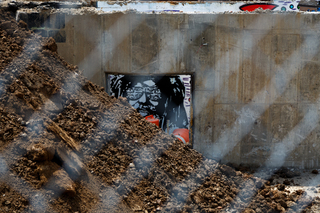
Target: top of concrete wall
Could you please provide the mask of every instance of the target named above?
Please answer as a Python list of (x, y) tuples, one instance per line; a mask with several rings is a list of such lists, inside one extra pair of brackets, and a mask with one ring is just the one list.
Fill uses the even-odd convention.
[(0, 1), (0, 6), (3, 7), (8, 7), (12, 10), (16, 10), (22, 8), (35, 8), (42, 9), (63, 8), (78, 8), (92, 6), (96, 7), (96, 3), (88, 0), (67, 0), (69, 1), (57, 0), (52, 1), (36, 0), (29, 1), (23, 0), (14, 0), (16, 1), (8, 0), (2, 0), (4, 1)]
[(1, 2), (2, 6), (6, 5), (15, 10), (23, 8), (50, 9), (54, 8), (57, 9), (76, 9), (84, 7), (89, 7), (96, 8), (104, 12), (127, 11), (133, 11), (146, 13), (150, 12), (155, 13), (159, 12), (190, 13), (213, 13), (236, 12), (259, 12), (263, 11), (294, 12), (304, 11), (311, 12), (316, 12), (320, 11), (320, 7), (319, 0), (297, 0), (287, 1), (283, 0), (265, 1), (125, 1), (113, 1), (105, 0), (107, 1), (87, 0), (70, 0), (66, 1), (58, 0), (53, 1), (33, 0), (32, 1), (20, 0), (12, 1), (6, 0)]
[(174, 2), (154, 1), (144, 2), (146, 1), (136, 2), (124, 3), (105, 1), (97, 1), (97, 8), (102, 10), (106, 12), (117, 11), (124, 11), (133, 10), (139, 12), (154, 12), (152, 13), (161, 12), (190, 13), (214, 13), (237, 12), (260, 12), (265, 11), (290, 12), (297, 12), (301, 11), (316, 12), (320, 11), (320, 7), (319, 2), (315, 0), (309, 1), (288, 1), (277, 0), (273, 1), (259, 1), (249, 2), (245, 1), (229, 2), (224, 1), (198, 2)]
[(103, 13), (126, 12), (149, 13), (177, 13), (196, 14), (225, 13), (245, 13), (249, 12), (253, 13), (288, 12), (320, 12), (320, 5), (318, 0), (304, 0), (284, 1), (280, 0), (270, 1), (207, 1), (203, 2), (191, 1), (186, 2), (178, 1), (169, 2), (167, 1), (133, 1), (129, 2), (123, 1), (94, 1), (86, 2), (89, 0), (76, 0), (59, 2), (61, 1), (28, 1), (18, 0), (9, 2), (5, 5), (4, 1), (0, 6), (5, 6), (14, 11), (21, 9), (34, 10), (40, 11), (54, 9), (55, 12), (64, 12), (60, 10), (68, 11), (68, 13), (77, 14), (81, 14), (89, 12), (99, 14)]

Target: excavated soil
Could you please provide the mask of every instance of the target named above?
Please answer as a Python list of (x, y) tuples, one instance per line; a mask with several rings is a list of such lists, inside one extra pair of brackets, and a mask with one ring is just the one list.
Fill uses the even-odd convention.
[(45, 39), (27, 29), (26, 24), (22, 21), (18, 23), (13, 19), (14, 15), (4, 10), (0, 10), (0, 179), (0, 212), (144, 212), (295, 212), (299, 211), (310, 212), (312, 206), (318, 205), (319, 199), (312, 200), (301, 190), (289, 192), (283, 183), (272, 185), (272, 180), (261, 179), (206, 158), (191, 148), (147, 121), (129, 105), (124, 98), (116, 99), (105, 93), (103, 88), (98, 87), (83, 77), (77, 67), (68, 64), (56, 53), (57, 47), (53, 39)]

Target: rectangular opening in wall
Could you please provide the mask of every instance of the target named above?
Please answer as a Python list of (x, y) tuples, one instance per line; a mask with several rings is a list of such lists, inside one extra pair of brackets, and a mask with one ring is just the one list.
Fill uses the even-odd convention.
[(176, 135), (180, 140), (186, 143), (189, 143), (190, 133), (192, 120), (191, 116), (192, 105), (191, 107), (192, 99), (192, 74), (162, 75), (139, 75), (117, 74), (106, 74), (106, 80), (107, 84), (106, 88), (108, 93), (118, 98), (119, 96), (126, 97), (129, 103), (144, 117), (151, 122), (155, 123), (167, 133)]

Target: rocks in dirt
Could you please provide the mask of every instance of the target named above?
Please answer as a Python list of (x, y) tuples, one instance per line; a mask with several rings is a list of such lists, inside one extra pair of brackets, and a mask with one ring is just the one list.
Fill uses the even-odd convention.
[(50, 161), (46, 161), (44, 162), (43, 162), (35, 164), (36, 166), (36, 170), (38, 174), (41, 181), (42, 186), (43, 185), (48, 183), (52, 177), (53, 173), (61, 168), (57, 163)]
[[(89, 133), (96, 127), (97, 121), (101, 117), (100, 109), (104, 107), (100, 104), (96, 104), (97, 101), (82, 91), (79, 95), (81, 99), (77, 99), (67, 106), (64, 109), (54, 120), (55, 123), (68, 135), (69, 135), (72, 140), (74, 140), (74, 146), (78, 146), (82, 140), (86, 138)], [(91, 108), (97, 107), (95, 110)]]
[(1, 23), (0, 26), (1, 29), (6, 30), (12, 28), (12, 24), (11, 21), (5, 21)]
[(287, 179), (286, 178), (283, 182), (284, 185), (290, 185), (292, 183)]
[(29, 204), (28, 200), (23, 197), (23, 196), (6, 184), (2, 183), (0, 183), (0, 208), (2, 212), (15, 212), (13, 211), (20, 212), (24, 212)]
[(49, 97), (57, 91), (58, 87), (56, 83), (54, 83), (51, 77), (40, 71), (40, 69), (37, 65), (33, 64), (33, 65), (29, 66), (27, 72), (24, 72), (10, 85), (9, 90), (12, 93), (17, 97), (23, 100), (30, 106), (34, 109), (41, 109), (41, 106), (47, 101)]
[(171, 147), (170, 147), (156, 160), (158, 165), (166, 171), (176, 179), (181, 180), (189, 174), (200, 163), (203, 157), (202, 158), (201, 154), (192, 149), (187, 146), (183, 146), (178, 142), (174, 143), (173, 143)]
[(0, 16), (1, 21), (0, 22), (0, 70), (2, 70), (7, 65), (21, 52), (23, 48), (22, 46), (28, 38), (27, 38), (30, 34), (31, 32), (24, 28), (20, 28), (15, 21), (10, 15), (11, 14), (4, 11), (1, 11)]
[(72, 151), (65, 148), (57, 148), (56, 151), (57, 156), (60, 158), (61, 162), (64, 162), (63, 166), (68, 173), (71, 178), (76, 179), (81, 176), (86, 174), (83, 172), (84, 166), (79, 157), (76, 153)]
[(1, 29), (6, 31), (8, 35), (12, 36), (14, 31), (14, 22), (8, 21), (6, 21), (2, 23), (1, 22), (0, 27)]
[(45, 186), (49, 189), (55, 191), (55, 193), (59, 194), (60, 193), (65, 193), (69, 195), (70, 196), (75, 196), (76, 194), (76, 188), (75, 184), (69, 176), (67, 172), (66, 171), (62, 169), (58, 169), (52, 173), (52, 175), (50, 178), (50, 182)]
[(109, 184), (114, 183), (117, 187), (119, 184), (119, 177), (127, 170), (128, 166), (131, 168), (135, 168), (134, 163), (132, 163), (132, 158), (127, 155), (123, 148), (117, 146), (112, 143), (108, 143), (94, 156), (90, 160), (87, 165), (90, 173), (97, 175), (100, 179)]
[(15, 138), (19, 133), (23, 131), (24, 127), (23, 128), (22, 123), (23, 119), (20, 117), (14, 114), (8, 112), (4, 109), (0, 107), (0, 150), (3, 148)]
[(57, 45), (55, 41), (51, 36), (47, 41), (43, 48), (46, 49), (47, 49), (53, 52), (57, 52)]
[(37, 161), (51, 161), (53, 158), (55, 153), (55, 149), (54, 147), (47, 144), (43, 145), (44, 144), (37, 144), (33, 145), (29, 148), (28, 153), (32, 160)]
[(281, 167), (275, 174), (279, 175), (279, 177), (286, 178), (291, 178), (295, 177), (300, 176), (300, 172), (293, 170), (288, 169), (290, 168)]
[(23, 20), (19, 20), (18, 25), (20, 28), (23, 28), (27, 30), (28, 29), (27, 22), (26, 24)]
[(285, 187), (285, 185), (283, 184), (278, 184), (277, 187), (279, 191), (284, 191)]
[(46, 127), (50, 130), (55, 133), (65, 142), (73, 149), (75, 150), (79, 150), (79, 147), (77, 143), (69, 136), (68, 135), (65, 131), (58, 126), (55, 122), (50, 122), (52, 123), (48, 126)]
[(224, 165), (223, 165), (218, 169), (221, 169), (219, 170), (227, 176), (227, 177), (231, 177), (236, 175), (236, 171), (232, 168), (228, 166)]
[[(41, 186), (56, 193), (66, 193), (71, 196), (75, 196), (76, 193), (75, 188), (75, 184), (71, 178), (76, 172), (79, 172), (75, 175), (81, 175), (81, 168), (82, 164), (78, 158), (74, 153), (70, 152), (67, 153), (60, 150), (62, 149), (55, 150), (56, 148), (51, 146), (47, 144), (36, 144), (29, 147), (27, 155), (29, 160), (27, 161), (33, 166), (34, 176), (39, 176), (39, 183), (34, 182), (37, 187)], [(53, 161), (55, 153), (58, 153), (57, 156), (62, 158), (65, 162), (64, 166), (64, 170), (60, 165)], [(65, 169), (70, 172), (71, 173), (67, 173)], [(64, 156), (68, 153), (68, 157)], [(60, 162), (56, 160), (54, 161)]]
[(226, 207), (236, 196), (239, 190), (234, 182), (229, 180), (224, 176), (220, 176), (219, 173), (216, 173), (211, 176), (207, 178), (203, 184), (194, 192), (190, 196), (191, 200), (188, 200), (187, 203), (188, 204), (185, 208), (193, 212), (198, 210), (205, 209), (209, 210), (210, 208), (214, 209), (219, 208), (221, 209)]

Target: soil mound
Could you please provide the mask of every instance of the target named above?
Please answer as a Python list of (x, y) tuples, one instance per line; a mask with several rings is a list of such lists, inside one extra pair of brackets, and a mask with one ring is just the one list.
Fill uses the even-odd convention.
[(0, 182), (0, 212), (157, 212), (296, 212), (308, 208), (315, 203), (302, 191), (290, 192), (285, 190), (284, 185), (271, 186), (270, 182), (246, 174), (210, 159), (205, 159), (202, 155), (147, 121), (123, 98), (116, 99), (105, 93), (103, 88), (98, 87), (83, 77), (77, 67), (68, 64), (56, 53), (56, 44), (52, 38), (46, 39), (28, 30), (25, 23), (15, 21), (11, 13), (0, 9)]

